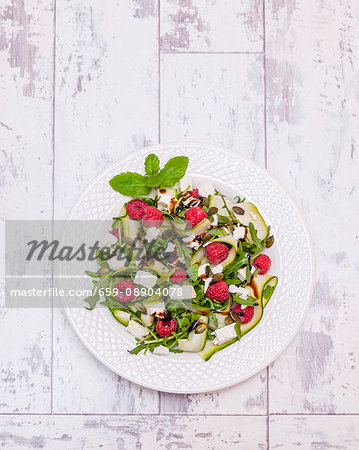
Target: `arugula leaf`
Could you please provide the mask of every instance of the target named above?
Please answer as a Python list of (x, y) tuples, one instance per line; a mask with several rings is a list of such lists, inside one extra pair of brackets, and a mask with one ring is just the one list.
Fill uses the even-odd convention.
[(179, 330), (184, 331), (182, 330), (187, 330), (191, 324), (195, 322), (199, 319), (200, 315), (192, 312), (189, 312), (189, 313), (177, 316), (176, 319), (177, 319), (178, 325)]
[(192, 281), (196, 281), (198, 277), (198, 264), (195, 264), (191, 266), (191, 272), (190, 274)]
[(255, 302), (256, 304), (258, 301), (258, 299), (250, 296), (246, 299), (245, 300), (239, 297), (238, 295), (232, 294), (232, 297), (233, 301), (239, 304), (250, 306), (255, 306)]
[(142, 195), (146, 195), (150, 192), (150, 188), (147, 184), (147, 177), (137, 173), (129, 172), (124, 172), (112, 178), (109, 182), (110, 185), (114, 190), (119, 192), (123, 195), (135, 197)]
[(209, 313), (208, 317), (210, 318), (211, 317), (216, 328), (217, 326), (218, 328), (218, 320), (214, 312), (210, 312), (212, 313)]
[(236, 322), (234, 326), (234, 329), (237, 335), (237, 337), (240, 341), (241, 337), (241, 324), (240, 322)]
[(169, 352), (176, 353), (182, 353), (183, 351), (184, 350), (180, 350), (175, 348), (169, 348)]
[(225, 236), (229, 234), (224, 230), (220, 228), (213, 228), (209, 230), (209, 233), (213, 236)]
[(172, 186), (183, 177), (186, 171), (188, 164), (188, 158), (184, 156), (176, 156), (167, 161), (163, 169), (158, 173), (161, 177), (161, 185), (166, 187), (167, 186)]
[(154, 154), (151, 154), (146, 157), (144, 165), (145, 165), (145, 171), (147, 175), (153, 175), (158, 173), (159, 171), (160, 165), (160, 161), (158, 157)]
[(257, 234), (257, 230), (255, 228), (253, 223), (251, 221), (249, 224), (249, 232), (250, 230), (252, 240), (255, 245), (258, 249), (262, 249), (263, 248), (262, 241), (258, 238)]

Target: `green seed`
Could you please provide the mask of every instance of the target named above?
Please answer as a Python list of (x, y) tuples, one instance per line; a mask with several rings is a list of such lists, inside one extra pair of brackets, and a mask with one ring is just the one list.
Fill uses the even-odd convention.
[(210, 233), (207, 233), (203, 236), (202, 241), (203, 242), (205, 242), (209, 240), (212, 236)]
[(198, 334), (202, 333), (206, 330), (207, 326), (206, 324), (202, 323), (198, 325), (195, 329), (195, 333)]
[(214, 274), (212, 281), (215, 283), (216, 282), (223, 280), (224, 276), (223, 273), (218, 273)]
[(244, 209), (238, 206), (233, 206), (232, 208), (233, 212), (239, 215), (244, 215), (245, 213)]
[(218, 208), (216, 207), (213, 207), (209, 208), (209, 209), (207, 213), (208, 216), (212, 216), (218, 212)]
[(202, 200), (202, 206), (208, 207), (209, 205), (209, 199), (207, 197), (203, 197)]
[(273, 235), (269, 237), (268, 238), (266, 242), (266, 247), (269, 248), (273, 245), (274, 241), (274, 237)]
[(99, 276), (100, 275), (103, 275), (109, 272), (109, 269), (106, 267), (100, 267), (98, 271)]
[(235, 322), (233, 320), (230, 316), (227, 316), (225, 319), (224, 323), (226, 324), (224, 325), (229, 325)]

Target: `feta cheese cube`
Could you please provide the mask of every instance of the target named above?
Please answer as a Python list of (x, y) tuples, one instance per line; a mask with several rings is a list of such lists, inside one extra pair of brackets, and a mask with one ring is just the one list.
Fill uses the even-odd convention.
[(167, 252), (172, 252), (174, 251), (176, 247), (174, 243), (170, 242), (169, 242), (165, 250)]
[(235, 329), (234, 330), (235, 323), (231, 324), (223, 327), (216, 330), (214, 330), (214, 332), (216, 336), (213, 342), (216, 345), (221, 345), (237, 337), (237, 335)]
[(212, 273), (215, 274), (222, 273), (223, 271), (223, 265), (221, 264), (217, 264), (219, 265), (212, 266), (211, 269)]
[(236, 226), (233, 231), (233, 235), (236, 240), (243, 239), (245, 236), (245, 231), (246, 231), (245, 227), (241, 226)]
[(162, 345), (159, 346), (154, 348), (153, 350), (153, 354), (160, 355), (162, 355), (167, 356), (169, 353), (169, 348), (166, 347)]
[(199, 195), (203, 197), (208, 197), (209, 195), (213, 195), (215, 194), (215, 190), (212, 183), (211, 182), (207, 180), (199, 185), (198, 187)]
[(202, 277), (206, 275), (206, 267), (210, 265), (207, 263), (205, 264), (203, 264), (199, 266), (198, 271), (198, 277)]
[(154, 240), (160, 235), (160, 231), (159, 230), (157, 227), (150, 227), (146, 232), (145, 239), (149, 242), (153, 241)]
[(251, 271), (252, 274), (254, 274), (254, 272), (258, 269), (256, 267), (252, 266)]
[(219, 215), (215, 214), (213, 216), (212, 226), (218, 226), (218, 216)]
[(184, 176), (180, 181), (180, 188), (181, 192), (185, 191), (188, 187), (189, 190), (192, 190), (192, 178), (188, 176)]
[(126, 328), (127, 331), (135, 337), (140, 339), (147, 335), (148, 334), (148, 330), (143, 326), (134, 320), (132, 318), (129, 322), (128, 326)]
[(172, 198), (174, 198), (170, 195), (166, 194), (160, 194), (158, 201), (158, 206), (168, 209), (169, 204), (170, 204)]
[(155, 315), (159, 313), (161, 313), (163, 314), (165, 310), (165, 306), (164, 302), (157, 302), (159, 303), (155, 303), (150, 306), (147, 307), (147, 311), (148, 315)]
[(157, 281), (157, 276), (151, 273), (146, 271), (138, 270), (134, 279), (134, 283), (137, 284), (141, 285), (149, 289), (154, 287), (156, 285)]
[(246, 288), (244, 288), (233, 284), (229, 286), (229, 292), (235, 294), (239, 295), (242, 299), (247, 299), (247, 298), (250, 293), (250, 291)]
[(242, 281), (246, 281), (246, 267), (244, 267), (239, 269), (238, 268), (237, 274), (238, 278)]

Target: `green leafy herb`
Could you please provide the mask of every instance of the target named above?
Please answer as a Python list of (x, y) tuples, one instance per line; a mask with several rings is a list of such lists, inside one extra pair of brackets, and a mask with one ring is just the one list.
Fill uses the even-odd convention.
[(220, 228), (213, 228), (209, 230), (209, 233), (213, 236), (225, 236), (229, 234), (224, 230)]
[(187, 330), (191, 324), (195, 322), (199, 319), (200, 315), (196, 314), (192, 312), (188, 312), (188, 313), (181, 315), (177, 316), (178, 328), (182, 331)]
[(164, 168), (160, 170), (161, 181), (161, 185), (166, 186), (172, 186), (183, 177), (186, 171), (188, 164), (188, 158), (184, 156), (178, 156), (172, 158), (165, 164)]
[(234, 329), (237, 335), (237, 337), (240, 341), (241, 337), (241, 324), (240, 322), (236, 322), (234, 326)]
[(114, 190), (119, 192), (123, 195), (135, 197), (142, 195), (146, 195), (150, 192), (151, 188), (147, 184), (147, 177), (144, 176), (137, 173), (126, 172), (115, 176), (109, 182), (110, 185)]
[(255, 306), (254, 304), (258, 302), (258, 299), (250, 296), (247, 297), (247, 299), (241, 299), (238, 295), (232, 294), (233, 301), (234, 301), (239, 304), (244, 305), (251, 306)]
[(213, 322), (215, 327), (218, 327), (218, 320), (215, 313), (213, 312), (212, 312), (208, 315), (209, 319), (212, 318)]
[(190, 274), (192, 281), (196, 281), (198, 277), (198, 264), (195, 264), (191, 266), (191, 271), (190, 271), (191, 273)]
[(148, 176), (156, 174), (159, 172), (160, 165), (160, 161), (157, 155), (153, 154), (151, 154), (147, 156), (145, 160), (145, 171)]

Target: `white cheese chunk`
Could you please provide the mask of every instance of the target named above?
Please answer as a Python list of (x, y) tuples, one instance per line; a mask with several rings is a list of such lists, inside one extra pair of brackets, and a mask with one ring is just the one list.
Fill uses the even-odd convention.
[(121, 260), (121, 255), (119, 255), (120, 259), (117, 259), (117, 255), (107, 261), (109, 265), (109, 267), (113, 270), (117, 270), (122, 268), (125, 267), (126, 263), (127, 263), (126, 259), (122, 257), (122, 259)]
[(158, 201), (158, 206), (168, 209), (169, 204), (170, 204), (172, 198), (174, 198), (170, 195), (166, 194), (160, 194)]
[(134, 320), (132, 318), (129, 322), (128, 326), (126, 328), (127, 331), (131, 334), (137, 338), (141, 339), (142, 338), (148, 334), (148, 330), (143, 326)]
[(141, 285), (147, 288), (152, 288), (156, 285), (157, 281), (157, 276), (151, 273), (146, 271), (138, 270), (134, 279), (134, 283), (137, 284)]
[(176, 246), (174, 243), (170, 242), (169, 242), (165, 250), (167, 252), (173, 252), (175, 250)]
[(149, 227), (147, 231), (145, 237), (145, 239), (149, 242), (150, 242), (157, 238), (160, 234), (160, 232), (158, 228), (156, 227)]
[(207, 197), (210, 195), (214, 195), (215, 193), (215, 189), (213, 185), (210, 181), (205, 181), (198, 186), (199, 195), (203, 197)]
[(254, 272), (258, 269), (256, 267), (252, 266), (251, 271), (252, 274), (254, 274)]
[(196, 293), (192, 285), (182, 285), (184, 286), (178, 285), (174, 285), (169, 288), (169, 295), (172, 301), (173, 300), (180, 300), (191, 299), (195, 297)]
[(213, 216), (212, 226), (218, 226), (218, 216), (219, 215), (215, 214)]
[(207, 290), (212, 280), (212, 279), (210, 276), (208, 279), (207, 277), (204, 281), (204, 292), (205, 294)]
[(244, 267), (239, 269), (238, 268), (237, 274), (238, 278), (242, 281), (246, 281), (246, 267)]
[(147, 312), (149, 315), (153, 315), (157, 313), (164, 313), (165, 309), (165, 305), (164, 302), (158, 302), (160, 303), (155, 303), (150, 306), (147, 307)]
[(198, 277), (202, 277), (206, 275), (206, 267), (210, 265), (207, 263), (200, 265), (198, 269)]
[(153, 350), (153, 354), (160, 355), (162, 355), (167, 356), (169, 353), (169, 348), (166, 347), (162, 345), (159, 346), (154, 348)]
[(246, 231), (245, 227), (241, 226), (236, 226), (233, 231), (233, 235), (236, 240), (243, 239), (245, 236), (245, 231)]
[(180, 188), (181, 192), (185, 191), (188, 187), (189, 190), (192, 190), (192, 178), (188, 176), (184, 176), (180, 181)]
[(234, 330), (235, 323), (231, 324), (223, 327), (216, 330), (214, 330), (214, 332), (216, 336), (213, 342), (216, 345), (221, 345), (237, 337), (237, 335), (235, 329)]
[(212, 267), (211, 268), (212, 273), (215, 274), (222, 273), (223, 271), (223, 266), (222, 264), (218, 264)]
[(242, 299), (247, 299), (248, 295), (250, 295), (251, 292), (246, 288), (244, 288), (233, 284), (229, 286), (229, 292), (235, 294), (239, 295)]

